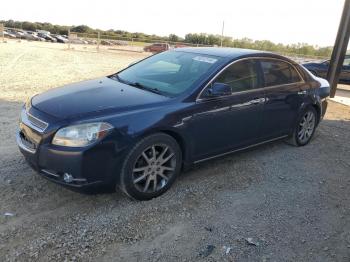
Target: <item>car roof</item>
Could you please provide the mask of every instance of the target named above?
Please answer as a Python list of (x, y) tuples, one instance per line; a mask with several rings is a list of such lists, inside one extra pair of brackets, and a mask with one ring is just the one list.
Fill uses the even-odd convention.
[(264, 54), (273, 54), (271, 53), (265, 52), (257, 50), (248, 49), (234, 48), (209, 47), (183, 47), (185, 48), (181, 48), (175, 49), (175, 51), (186, 52), (195, 53), (205, 55), (209, 55), (221, 57), (234, 58), (247, 55)]

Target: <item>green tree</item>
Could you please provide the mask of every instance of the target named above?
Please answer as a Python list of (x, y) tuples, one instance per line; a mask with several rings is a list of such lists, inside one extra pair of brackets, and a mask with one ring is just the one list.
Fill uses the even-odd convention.
[(72, 27), (71, 30), (72, 32), (85, 33), (91, 33), (93, 30), (89, 27), (85, 25), (80, 25), (78, 26)]
[(174, 42), (178, 42), (180, 39), (180, 37), (175, 34), (170, 34), (168, 37), (169, 41)]

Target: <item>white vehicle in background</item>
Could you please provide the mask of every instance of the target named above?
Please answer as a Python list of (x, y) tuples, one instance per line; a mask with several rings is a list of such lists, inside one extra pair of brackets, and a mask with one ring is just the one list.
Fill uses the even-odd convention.
[(20, 39), (23, 38), (24, 38), (25, 33), (21, 31), (17, 30), (18, 31), (14, 30), (11, 30), (11, 33), (15, 35), (17, 39), (18, 38)]
[(50, 35), (50, 32), (45, 30), (36, 30), (36, 32), (37, 34)]
[(7, 31), (3, 31), (4, 37), (9, 38), (16, 38), (16, 35), (12, 33)]
[(69, 42), (75, 44), (88, 44), (88, 41), (83, 40), (78, 38), (73, 38), (75, 39), (70, 39)]
[(24, 35), (22, 37), (23, 39), (35, 41), (44, 41), (46, 40), (42, 38), (37, 36), (35, 33), (36, 32), (28, 31), (24, 31)]

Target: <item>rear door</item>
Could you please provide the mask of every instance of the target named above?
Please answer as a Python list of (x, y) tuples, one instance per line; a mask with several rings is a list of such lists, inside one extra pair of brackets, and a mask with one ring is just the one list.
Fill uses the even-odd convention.
[(261, 130), (263, 139), (268, 139), (286, 135), (289, 134), (293, 126), (298, 113), (298, 111), (302, 104), (305, 96), (305, 91), (303, 91), (301, 87), (303, 86), (304, 82), (302, 78), (294, 66), (287, 61), (271, 58), (264, 59), (260, 59), (259, 62), (264, 81), (264, 89), (266, 97), (262, 125)]

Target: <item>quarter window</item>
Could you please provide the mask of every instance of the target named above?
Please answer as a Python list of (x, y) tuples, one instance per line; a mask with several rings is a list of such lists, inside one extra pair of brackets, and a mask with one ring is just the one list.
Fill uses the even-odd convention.
[(290, 64), (286, 62), (278, 60), (263, 60), (261, 61), (261, 65), (264, 75), (265, 85), (266, 87), (271, 86), (287, 84), (293, 83), (302, 81), (298, 73), (294, 67)]
[(216, 78), (215, 82), (223, 83), (229, 85), (232, 93), (244, 91), (254, 89), (258, 87), (258, 79), (256, 69), (256, 65), (255, 61), (251, 60), (245, 60), (234, 63), (230, 66), (222, 73)]

